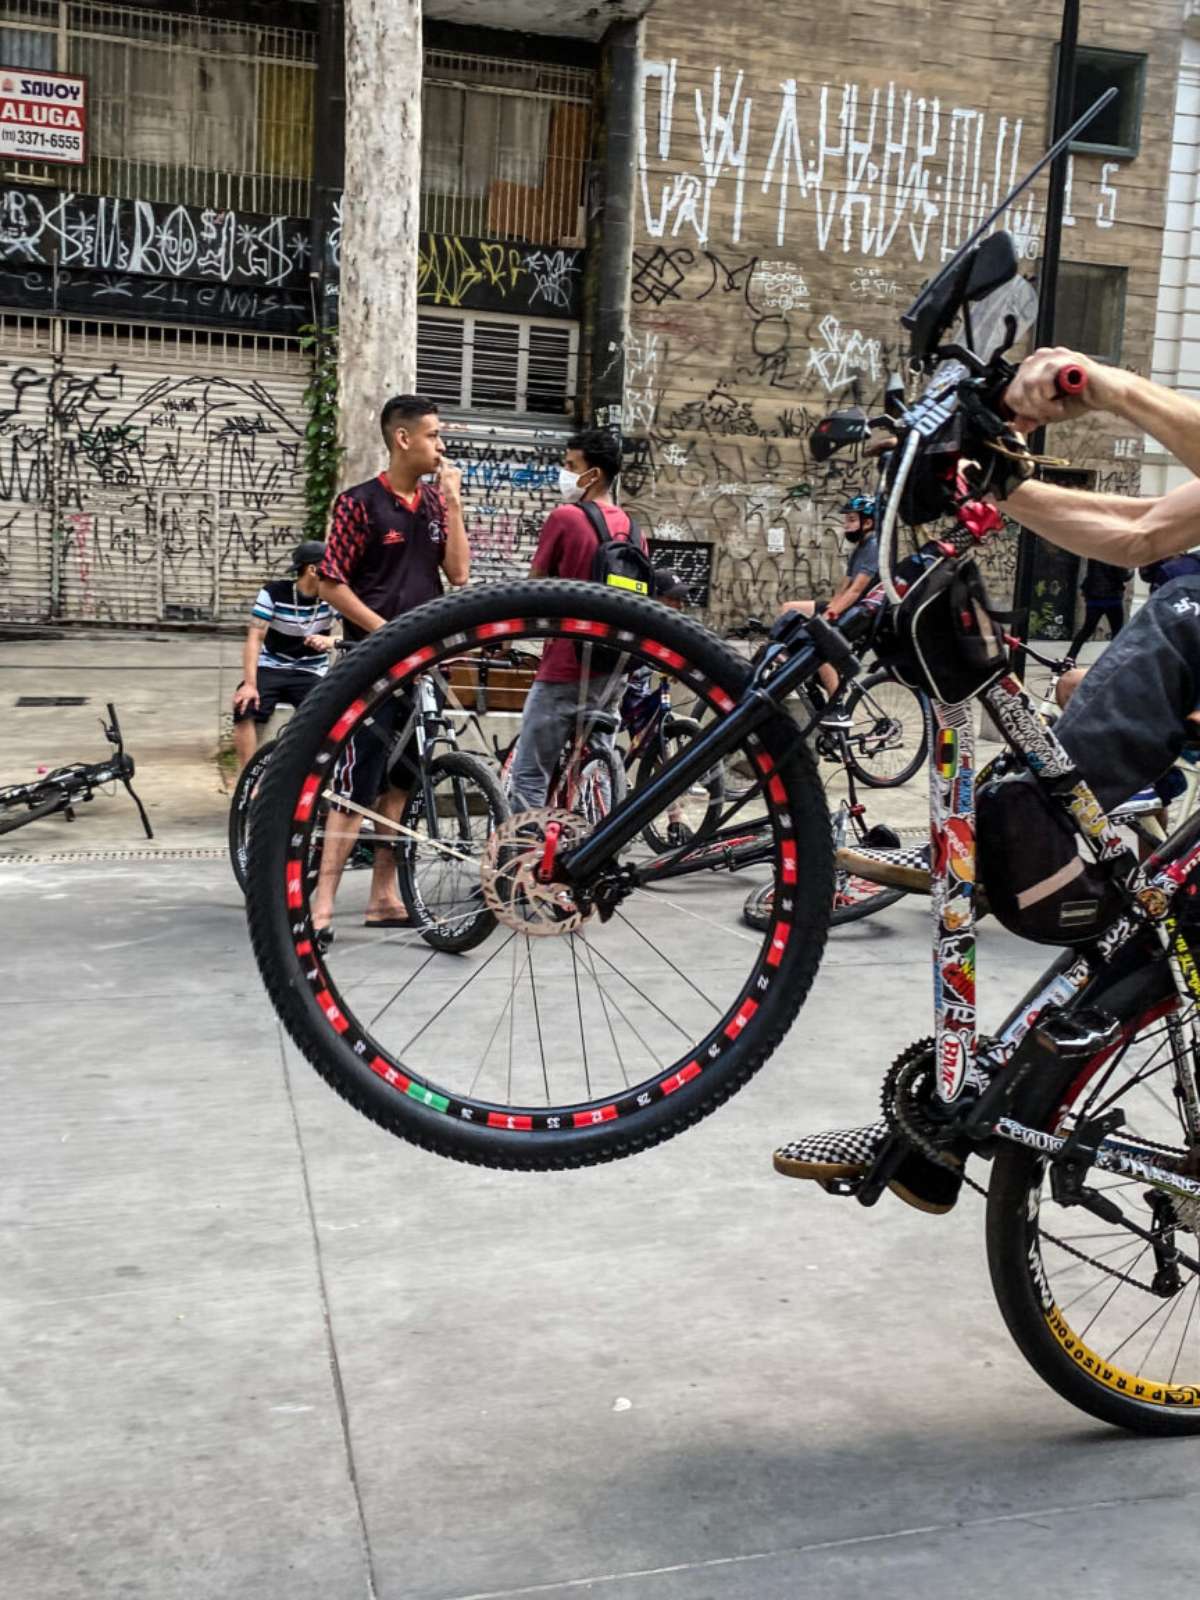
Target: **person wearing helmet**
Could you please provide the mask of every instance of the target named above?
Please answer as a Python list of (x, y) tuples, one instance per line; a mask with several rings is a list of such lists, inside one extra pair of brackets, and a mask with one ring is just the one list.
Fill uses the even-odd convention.
[(243, 676), (233, 696), (234, 741), (239, 773), (255, 753), (259, 729), (268, 722), (280, 702), (297, 707), (326, 672), (334, 644), (331, 634), (334, 611), (319, 595), (318, 566), (325, 554), (325, 544), (317, 539), (300, 543), (291, 554), (292, 577), (266, 581), (255, 599), (243, 652)]
[[(797, 611), (809, 616), (819, 613), (832, 622), (877, 583), (879, 562), (875, 499), (867, 495), (857, 494), (848, 499), (841, 508), (843, 537), (851, 547), (844, 579), (831, 599), (826, 604), (805, 600), (787, 602), (781, 608), (782, 612)], [(821, 725), (828, 727), (848, 727), (848, 719), (836, 700), (839, 683), (837, 672), (830, 664), (823, 664), (819, 670), (819, 680), (829, 702)]]

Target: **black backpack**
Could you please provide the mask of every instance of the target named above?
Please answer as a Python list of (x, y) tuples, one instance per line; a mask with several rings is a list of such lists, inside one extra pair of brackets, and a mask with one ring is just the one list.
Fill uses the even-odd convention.
[[(645, 596), (653, 594), (654, 570), (641, 529), (630, 516), (628, 535), (617, 539), (610, 533), (604, 513), (594, 503), (586, 500), (576, 503), (589, 522), (599, 541), (592, 567), (590, 579), (626, 592)], [(622, 663), (622, 652), (592, 645), (591, 650), (591, 673), (603, 677), (611, 677)], [(583, 660), (583, 649), (580, 641), (576, 641), (576, 654)]]
[(654, 570), (641, 529), (633, 519), (629, 517), (629, 532), (625, 538), (614, 538), (609, 529), (604, 514), (593, 501), (582, 501), (576, 503), (587, 518), (599, 541), (591, 572), (591, 580), (636, 594), (649, 595), (653, 593)]

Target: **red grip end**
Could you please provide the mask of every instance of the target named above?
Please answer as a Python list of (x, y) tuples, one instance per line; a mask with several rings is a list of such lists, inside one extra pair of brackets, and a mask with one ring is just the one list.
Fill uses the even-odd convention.
[(1064, 366), (1058, 373), (1056, 377), (1056, 389), (1061, 396), (1076, 396), (1084, 392), (1087, 386), (1087, 375), (1084, 369), (1077, 366)]

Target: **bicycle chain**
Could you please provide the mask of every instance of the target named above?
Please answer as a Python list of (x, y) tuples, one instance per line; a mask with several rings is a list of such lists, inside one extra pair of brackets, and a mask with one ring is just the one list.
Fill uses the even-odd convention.
[[(926, 1131), (935, 1126), (927, 1120), (923, 1121), (919, 1095), (922, 1075), (928, 1075), (933, 1064), (934, 1039), (927, 1037), (908, 1046), (890, 1067), (883, 1084), (881, 1094), (884, 1117), (891, 1129), (901, 1134), (910, 1145), (928, 1161), (959, 1176), (964, 1184), (986, 1199), (989, 1190), (968, 1176), (963, 1167), (940, 1151)], [(1054, 1235), (1039, 1228), (1040, 1237), (1080, 1260), (1097, 1267), (1104, 1273), (1157, 1298), (1161, 1298), (1151, 1286), (1086, 1254)], [(1169, 1150), (1148, 1140), (1141, 1140), (1151, 1148)]]

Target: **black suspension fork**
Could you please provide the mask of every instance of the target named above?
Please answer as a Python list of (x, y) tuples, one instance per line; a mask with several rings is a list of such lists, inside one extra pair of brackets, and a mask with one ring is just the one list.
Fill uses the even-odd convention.
[[(739, 702), (704, 734), (666, 764), (650, 782), (633, 792), (578, 848), (561, 858), (561, 874), (569, 884), (584, 884), (604, 867), (664, 809), (744, 742), (747, 737), (780, 712), (786, 696), (806, 683), (826, 661), (846, 677), (855, 676), (860, 667), (850, 641), (867, 633), (874, 624), (875, 612), (857, 605), (842, 615), (836, 628), (819, 617), (788, 616), (776, 624)], [(797, 740), (806, 736), (812, 726), (797, 729)]]

